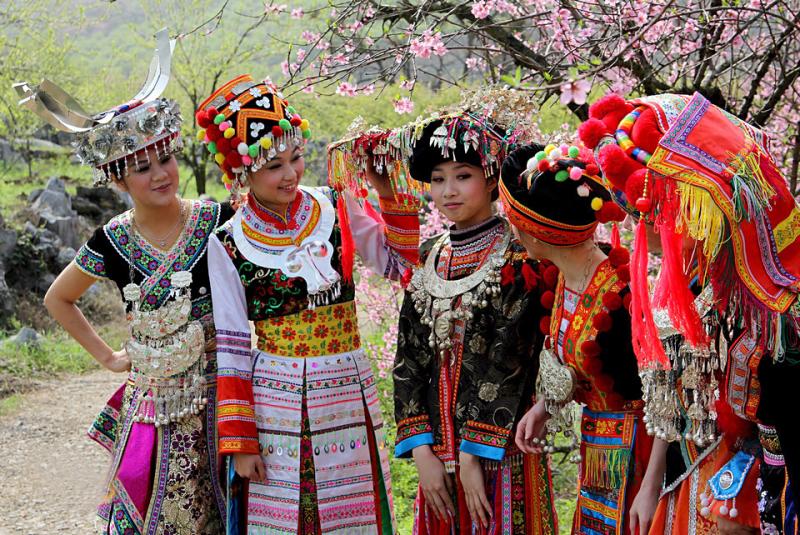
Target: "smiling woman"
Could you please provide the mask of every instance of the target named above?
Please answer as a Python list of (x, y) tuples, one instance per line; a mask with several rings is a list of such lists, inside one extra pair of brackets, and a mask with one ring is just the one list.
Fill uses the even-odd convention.
[[(134, 208), (116, 216), (97, 230), (49, 288), (44, 303), (53, 317), (105, 368), (128, 375), (125, 384), (115, 393), (90, 430), (90, 436), (113, 454), (104, 502), (97, 510), (103, 521), (102, 533), (161, 534), (221, 533), (226, 523), (213, 426), (216, 413), (216, 356), (206, 248), (214, 229), (230, 215), (230, 208), (210, 201), (184, 201), (177, 196), (179, 177), (174, 153), (181, 149), (179, 109), (175, 103), (158, 97), (168, 80), (151, 76), (135, 99), (96, 116), (69, 108), (77, 105), (51, 82), (29, 90), (28, 101), (35, 111), (52, 123), (77, 134), (78, 158), (94, 169), (95, 185), (112, 185), (130, 194)], [(130, 336), (123, 349), (115, 351), (91, 326), (75, 303), (99, 279), (115, 282), (126, 304)], [(155, 73), (169, 72), (170, 46), (165, 30), (160, 35)]]
[[(216, 308), (217, 344), (220, 360), (218, 432), (220, 451), (231, 458), (229, 475), (235, 487), (239, 477), (249, 480), (246, 493), (228, 495), (232, 512), (228, 533), (294, 533), (309, 534), (394, 533), (391, 482), (378, 396), (372, 372), (359, 338), (352, 271), (354, 249), (373, 271), (397, 280), (417, 261), (418, 221), (416, 203), (395, 197), (388, 178), (370, 168), (366, 177), (379, 194), (382, 215), (371, 214), (350, 195), (327, 189), (300, 186), (304, 171), (303, 144), (310, 135), (310, 124), (270, 85), (242, 75), (219, 88), (202, 105), (195, 118), (204, 130), (201, 136), (224, 172), (239, 206), (236, 215), (213, 235), (209, 252), (212, 293)], [(254, 324), (258, 348), (251, 350), (250, 320)]]
[(421, 245), (423, 264), (415, 269), (406, 291), (400, 316), (397, 354), (394, 367), (395, 413), (398, 428), (395, 452), (397, 457), (414, 457), (420, 483), (415, 506), (414, 533), (433, 535), (459, 533), (537, 535), (557, 533), (547, 456), (522, 454), (510, 439), (512, 430), (530, 400), (543, 336), (529, 326), (538, 324), (544, 311), (540, 302), (546, 264), (529, 260), (521, 245), (512, 238), (509, 223), (492, 213), (500, 168), (517, 132), (494, 124), (481, 112), (465, 111), (440, 118), (437, 114), (421, 125), (411, 124), (405, 130), (420, 135), (398, 135), (402, 139), (414, 139), (408, 168), (414, 180), (429, 183), (435, 206), (455, 224), (447, 232)]

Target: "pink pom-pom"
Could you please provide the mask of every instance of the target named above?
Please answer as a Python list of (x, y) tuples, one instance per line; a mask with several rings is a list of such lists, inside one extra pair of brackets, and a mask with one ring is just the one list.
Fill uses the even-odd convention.
[(248, 166), (249, 166), (253, 163), (252, 158), (248, 155), (243, 155), (242, 157), (242, 161), (243, 165)]
[(222, 132), (232, 127), (232, 123), (229, 121), (222, 121), (218, 126), (219, 130)]
[(570, 168), (569, 175), (570, 178), (575, 181), (580, 180), (583, 174), (583, 170), (579, 167), (575, 166)]

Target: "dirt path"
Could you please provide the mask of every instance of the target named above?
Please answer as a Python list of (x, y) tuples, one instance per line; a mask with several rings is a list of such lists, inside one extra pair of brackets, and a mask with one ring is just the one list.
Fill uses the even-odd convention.
[(94, 508), (102, 496), (102, 484), (109, 459), (104, 449), (87, 438), (85, 431), (105, 402), (122, 381), (122, 377), (103, 370), (52, 383), (23, 397), (19, 406), (12, 414), (0, 417), (0, 535), (19, 535), (53, 533), (84, 535), (94, 533)]

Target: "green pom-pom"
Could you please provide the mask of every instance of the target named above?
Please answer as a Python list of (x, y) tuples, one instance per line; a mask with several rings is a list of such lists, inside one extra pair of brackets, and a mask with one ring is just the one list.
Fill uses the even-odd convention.
[(215, 142), (211, 141), (213, 142), (208, 143), (207, 147), (208, 151), (212, 154), (216, 154), (218, 151), (217, 147)]
[(556, 182), (562, 182), (566, 181), (569, 177), (569, 173), (565, 170), (561, 170), (556, 173), (555, 178)]
[(307, 130), (302, 131), (302, 135), (304, 139), (310, 139), (312, 134), (310, 129), (305, 129)]
[(576, 158), (578, 157), (580, 153), (579, 149), (575, 146), (571, 146), (568, 150), (568, 155), (572, 158)]
[(544, 151), (540, 151), (535, 154), (535, 158), (537, 162), (542, 160), (542, 159), (546, 158), (546, 154)]
[(225, 121), (225, 115), (221, 113), (218, 113), (214, 118), (214, 124), (218, 125)]
[(286, 110), (289, 115), (293, 115), (296, 114), (296, 109), (292, 106), (288, 106), (286, 109)]
[(284, 132), (288, 132), (291, 128), (291, 124), (289, 120), (285, 119), (281, 119), (278, 123), (278, 124)]
[(259, 145), (257, 144), (253, 144), (248, 147), (248, 153), (250, 157), (254, 158), (258, 155), (259, 149)]

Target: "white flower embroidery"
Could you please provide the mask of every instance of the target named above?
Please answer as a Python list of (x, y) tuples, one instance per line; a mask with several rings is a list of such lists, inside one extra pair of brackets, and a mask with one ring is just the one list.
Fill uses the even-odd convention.
[(264, 123), (257, 122), (256, 123), (252, 123), (250, 126), (250, 131), (251, 137), (256, 138), (258, 138), (260, 131), (264, 129), (265, 127)]
[(261, 90), (257, 87), (251, 87), (249, 91), (252, 96), (255, 97), (260, 97), (262, 93), (261, 94)]
[(267, 96), (264, 97), (256, 101), (256, 105), (257, 105), (266, 109), (272, 108), (271, 107), (271, 99)]
[(241, 103), (237, 100), (232, 100), (229, 105), (229, 109), (234, 112), (238, 112), (241, 108)]

